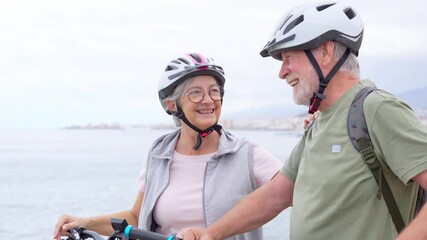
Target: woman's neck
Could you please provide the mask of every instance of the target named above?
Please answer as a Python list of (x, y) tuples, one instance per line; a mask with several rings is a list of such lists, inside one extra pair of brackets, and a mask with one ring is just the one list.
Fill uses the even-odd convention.
[(175, 149), (178, 153), (186, 155), (199, 155), (206, 154), (218, 151), (218, 147), (219, 143), (220, 135), (218, 132), (214, 131), (207, 135), (206, 137), (202, 138), (202, 144), (198, 150), (193, 149), (197, 142), (197, 137), (198, 133), (192, 129), (186, 126), (181, 126), (181, 133), (176, 145)]

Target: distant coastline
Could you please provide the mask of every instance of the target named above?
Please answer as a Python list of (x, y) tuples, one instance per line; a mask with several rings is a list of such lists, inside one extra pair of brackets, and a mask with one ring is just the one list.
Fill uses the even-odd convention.
[(125, 128), (125, 127), (121, 125), (116, 123), (114, 124), (108, 124), (103, 123), (99, 124), (95, 124), (79, 125), (72, 125), (64, 127), (61, 129), (72, 130), (85, 130), (89, 129), (100, 130), (106, 130), (104, 129), (113, 130), (124, 130)]
[[(221, 125), (226, 129), (245, 130), (271, 130), (288, 131), (303, 130), (303, 122), (307, 115), (308, 114), (302, 114), (288, 118), (266, 119), (248, 119), (242, 120), (233, 119), (229, 118), (221, 119), (219, 123)], [(171, 123), (148, 124), (132, 125), (125, 125), (118, 123), (114, 123), (110, 124), (106, 123), (90, 124), (80, 125), (76, 124), (68, 126), (61, 128), (67, 130), (123, 130), (137, 128), (166, 129), (172, 129), (177, 128), (171, 119)], [(419, 109), (415, 110), (423, 125), (427, 126), (427, 111)]]

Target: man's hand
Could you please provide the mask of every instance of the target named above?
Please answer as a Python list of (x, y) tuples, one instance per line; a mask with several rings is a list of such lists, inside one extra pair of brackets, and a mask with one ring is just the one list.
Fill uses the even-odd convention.
[(197, 229), (185, 228), (181, 230), (176, 236), (177, 237), (184, 240), (215, 240), (208, 232), (206, 229)]

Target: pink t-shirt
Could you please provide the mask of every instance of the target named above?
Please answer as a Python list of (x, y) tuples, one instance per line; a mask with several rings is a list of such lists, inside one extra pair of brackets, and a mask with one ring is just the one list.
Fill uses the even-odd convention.
[[(202, 155), (184, 155), (180, 154), (175, 151), (173, 157), (170, 172), (170, 182), (168, 187), (159, 198), (154, 209), (154, 219), (159, 226), (155, 231), (164, 234), (170, 234), (177, 233), (180, 229), (191, 226), (194, 227), (205, 227), (205, 220), (203, 208), (203, 188), (205, 168), (206, 164), (216, 152)], [(261, 186), (267, 182), (279, 171), (281, 164), (279, 160), (260, 146), (254, 145), (254, 173), (257, 186)], [(138, 186), (140, 191), (144, 193), (145, 185), (146, 163), (144, 163), (141, 169), (138, 179)]]

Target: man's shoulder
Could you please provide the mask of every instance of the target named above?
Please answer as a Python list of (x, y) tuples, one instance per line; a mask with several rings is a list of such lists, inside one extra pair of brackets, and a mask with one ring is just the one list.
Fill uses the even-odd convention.
[(368, 87), (377, 88), (376, 84), (372, 81), (368, 79), (362, 79), (361, 81), (360, 79), (360, 84), (364, 87)]
[(367, 96), (364, 105), (365, 108), (373, 108), (371, 107), (377, 108), (385, 104), (392, 104), (397, 106), (401, 105), (402, 106), (408, 107), (406, 103), (399, 99), (393, 94), (385, 90), (381, 89), (375, 89), (372, 93)]
[(394, 95), (382, 89), (379, 89), (374, 91), (366, 97), (363, 106), (365, 118), (369, 126), (373, 123), (374, 119), (379, 118), (383, 120), (392, 119), (403, 116), (400, 114), (412, 114), (413, 112), (412, 108), (406, 103), (399, 99)]

